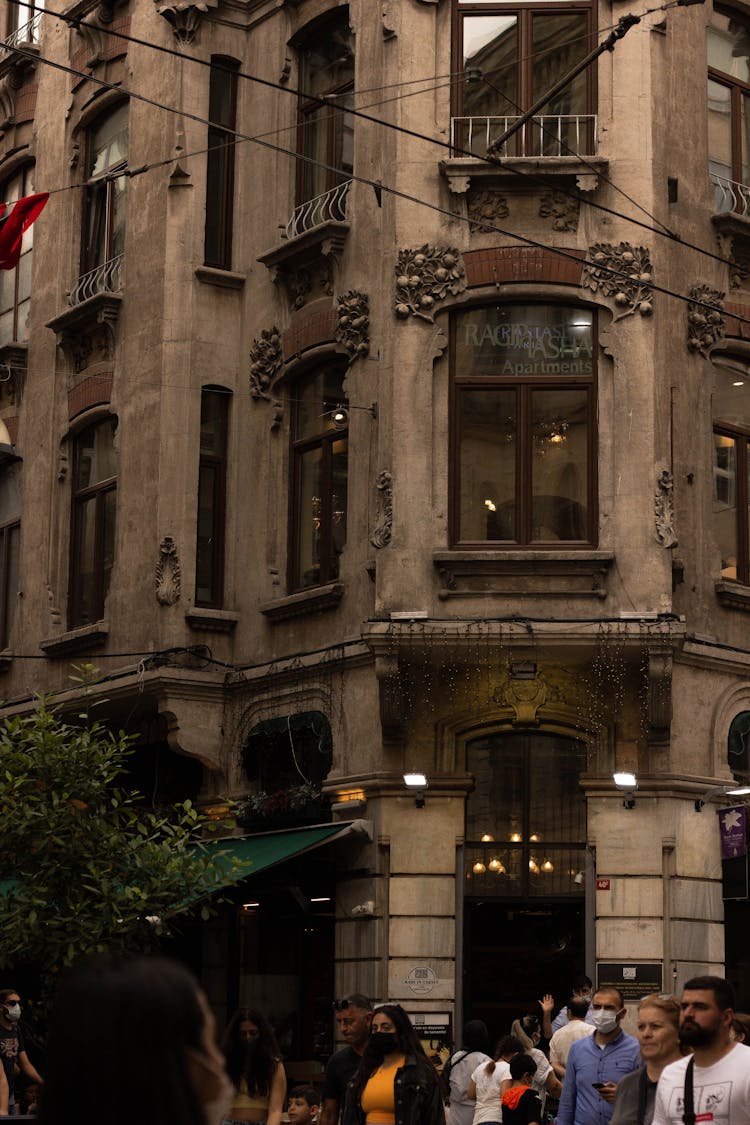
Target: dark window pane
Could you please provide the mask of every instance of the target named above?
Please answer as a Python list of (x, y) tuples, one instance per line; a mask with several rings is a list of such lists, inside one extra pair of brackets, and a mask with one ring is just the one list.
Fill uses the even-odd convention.
[(344, 436), (331, 444), (331, 548), (328, 578), (337, 578), (339, 573), (339, 559), (346, 542), (347, 520), (347, 496), (348, 442)]
[(3, 635), (0, 639), (3, 646), (7, 645), (9, 636), (12, 628), (18, 596), (19, 586), (19, 564), (20, 526), (16, 524), (4, 529), (4, 553), (6, 561), (6, 572), (3, 578), (3, 587), (5, 599), (4, 612), (4, 624)]
[(721, 573), (723, 578), (737, 579), (738, 548), (737, 537), (737, 486), (736, 447), (734, 438), (719, 434), (714, 434), (714, 479), (713, 508), (714, 530), (721, 557)]
[(299, 123), (299, 151), (310, 159), (300, 161), (298, 173), (299, 203), (310, 200), (330, 190), (350, 174), (353, 166), (353, 121), (344, 111), (352, 105), (351, 91), (354, 85), (354, 46), (352, 32), (348, 25), (348, 15), (333, 17), (303, 49), (301, 63), (302, 89), (315, 96), (331, 96), (331, 104), (324, 107), (311, 103), (301, 105)]
[(224, 559), (224, 530), (226, 499), (226, 455), (229, 394), (219, 390), (204, 389), (202, 393), (197, 523), (196, 564), (196, 604), (220, 609), (223, 602)]
[(113, 478), (117, 473), (114, 439), (116, 424), (113, 419), (90, 427), (79, 435), (75, 445), (74, 486), (75, 490), (81, 490)]
[(214, 61), (211, 68), (209, 99), (209, 117), (207, 167), (205, 239), (205, 262), (219, 268), (231, 268), (232, 254), (232, 222), (234, 187), (234, 138), (228, 130), (234, 130), (236, 125), (236, 93), (237, 87), (236, 64), (224, 59)]
[(320, 544), (323, 515), (322, 474), (323, 460), (321, 447), (317, 447), (298, 457), (299, 479), (297, 502), (298, 523), (297, 521), (298, 549), (297, 570), (300, 586), (304, 587), (317, 585), (320, 581)]
[(89, 624), (98, 619), (97, 604), (96, 545), (96, 522), (97, 496), (92, 497), (78, 504), (76, 514), (76, 529), (75, 556), (76, 570), (75, 579), (77, 600), (74, 624), (79, 625)]
[(114, 446), (115, 419), (108, 419), (83, 431), (75, 441), (74, 449), (71, 566), (71, 598), (70, 621), (71, 627), (92, 623), (102, 617), (114, 562), (115, 544), (117, 458)]
[(196, 585), (196, 599), (199, 604), (211, 604), (214, 600), (214, 566), (215, 500), (216, 493), (217, 467), (209, 465), (202, 465), (199, 474), (199, 483), (197, 529)]
[(460, 396), (460, 465), (459, 469), (460, 491), (460, 538), (465, 541), (512, 540), (516, 539), (516, 455), (517, 403), (515, 389), (488, 391), (463, 389)]
[(585, 389), (567, 390), (545, 390), (532, 391), (532, 540), (582, 540), (587, 538), (588, 448), (588, 394)]

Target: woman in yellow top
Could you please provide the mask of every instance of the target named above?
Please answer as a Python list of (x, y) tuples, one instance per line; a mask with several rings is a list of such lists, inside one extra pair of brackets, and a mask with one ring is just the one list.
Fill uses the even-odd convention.
[(226, 1060), (227, 1071), (235, 1087), (235, 1096), (226, 1122), (258, 1123), (262, 1125), (280, 1125), (286, 1091), (286, 1077), (275, 1035), (265, 1016), (258, 1010), (251, 1008), (239, 1008), (227, 1028), (222, 1046)]
[(342, 1117), (342, 1125), (445, 1125), (445, 1116), (438, 1076), (433, 1065), (427, 1058), (406, 1012), (397, 1004), (385, 1004), (376, 1009), (372, 1022), (370, 1036), (357, 1071), (348, 1086)]

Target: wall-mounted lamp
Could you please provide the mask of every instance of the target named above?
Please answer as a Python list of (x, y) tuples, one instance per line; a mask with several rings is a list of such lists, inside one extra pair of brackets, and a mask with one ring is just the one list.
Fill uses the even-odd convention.
[(403, 774), (404, 785), (415, 794), (415, 808), (425, 808), (424, 790), (428, 787), (428, 782), (426, 776), (422, 773), (411, 772)]
[(696, 812), (700, 812), (708, 801), (714, 796), (721, 794), (725, 796), (745, 796), (750, 795), (750, 786), (739, 786), (728, 784), (710, 787), (705, 793), (702, 798), (696, 799), (694, 803)]
[(635, 805), (635, 799), (634, 794), (637, 789), (637, 779), (635, 774), (631, 772), (615, 772), (612, 776), (616, 788), (626, 796), (623, 802), (623, 807), (627, 809), (632, 809)]
[(349, 412), (352, 410), (363, 410), (369, 414), (374, 420), (378, 417), (377, 403), (372, 403), (368, 408), (350, 404), (338, 404), (335, 408), (328, 412), (328, 416), (335, 429), (340, 430), (345, 430), (349, 424)]

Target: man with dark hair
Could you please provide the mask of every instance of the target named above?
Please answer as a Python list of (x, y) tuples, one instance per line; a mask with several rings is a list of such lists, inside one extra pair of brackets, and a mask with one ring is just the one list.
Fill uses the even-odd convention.
[(345, 998), (334, 1002), (335, 1015), (341, 1037), (347, 1044), (332, 1056), (326, 1067), (322, 1095), (322, 1106), (318, 1119), (319, 1125), (337, 1125), (344, 1102), (347, 1085), (357, 1069), (369, 1037), (373, 1011), (371, 1001), (362, 994), (351, 994)]
[(664, 1068), (657, 1087), (653, 1125), (682, 1125), (682, 1121), (709, 1121), (717, 1125), (750, 1125), (750, 1048), (733, 1040), (730, 1033), (734, 1012), (734, 993), (731, 984), (723, 978), (711, 976), (698, 976), (686, 982), (682, 996), (679, 1034), (681, 1043), (691, 1054)]
[(568, 1056), (562, 1094), (557, 1119), (558, 1125), (607, 1125), (612, 1115), (615, 1093), (619, 1080), (640, 1066), (640, 1052), (637, 1040), (623, 1031), (620, 1025), (626, 1013), (621, 992), (615, 987), (606, 986), (597, 990), (593, 997), (591, 1014), (595, 1029), (593, 1034), (572, 1044)]
[[(592, 999), (593, 991), (593, 985), (591, 980), (585, 974), (575, 978), (572, 985), (571, 992), (571, 999), (585, 1000), (587, 1007), (587, 1022), (590, 1022), (590, 1006)], [(568, 1006), (564, 1004), (551, 1024), (551, 1034), (553, 1034), (567, 1024), (568, 1020)]]
[(564, 1079), (567, 1060), (570, 1048), (575, 1041), (593, 1034), (595, 1026), (586, 1022), (589, 1005), (586, 999), (572, 997), (568, 1003), (567, 1012), (568, 1022), (554, 1033), (550, 1041), (549, 1058), (556, 1075), (560, 1080)]
[[(14, 1086), (17, 1066), (30, 1081), (41, 1085), (43, 1080), (30, 1061), (26, 1052), (23, 1036), (19, 1024), (21, 1014), (20, 997), (15, 989), (7, 988), (0, 991), (0, 1058), (4, 1082), (0, 1084), (0, 1113), (15, 1115), (17, 1111), (14, 1095)], [(6, 1109), (2, 1108), (5, 1101)]]

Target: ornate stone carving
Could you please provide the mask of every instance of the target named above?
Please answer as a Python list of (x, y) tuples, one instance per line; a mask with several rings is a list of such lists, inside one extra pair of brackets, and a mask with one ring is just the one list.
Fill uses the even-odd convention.
[[(704, 285), (691, 287), (688, 292), (687, 319), (687, 345), (689, 350), (699, 352), (702, 356), (707, 356), (710, 348), (724, 335), (725, 327), (723, 312), (723, 302), (725, 294), (710, 287)], [(707, 305), (714, 306), (711, 308), (704, 307)]]
[(378, 549), (385, 547), (391, 542), (392, 534), (392, 475), (385, 470), (379, 474), (377, 482), (377, 523), (370, 540), (374, 547)]
[(395, 311), (398, 317), (404, 319), (413, 315), (432, 322), (434, 318), (434, 305), (449, 293), (455, 296), (466, 288), (465, 272), (459, 251), (453, 248), (425, 244), (417, 250), (406, 249), (399, 252), (396, 268), (396, 296)]
[(337, 298), (337, 316), (336, 339), (346, 350), (350, 358), (363, 357), (369, 354), (369, 300), (367, 294), (355, 290), (351, 290)]
[(270, 329), (262, 330), (260, 338), (255, 338), (250, 350), (250, 388), (251, 398), (271, 400), (267, 392), (282, 363), (282, 358), (281, 338), (279, 329), (275, 326)]
[(100, 293), (79, 304), (68, 309), (45, 325), (56, 332), (58, 344), (68, 356), (76, 373), (80, 373), (93, 363), (113, 361), (116, 345), (115, 331), (122, 299), (117, 293)]
[(538, 711), (546, 703), (548, 696), (548, 688), (544, 677), (538, 672), (533, 679), (525, 680), (514, 679), (507, 671), (502, 677), (495, 693), (495, 698), (499, 703), (511, 708), (514, 712), (513, 725), (528, 726), (539, 726)]
[(212, 9), (218, 7), (218, 0), (154, 0), (157, 12), (167, 20), (172, 27), (174, 35), (180, 45), (187, 45), (193, 42), (199, 27), (203, 14)]
[(657, 479), (657, 484), (654, 501), (656, 538), (662, 547), (669, 548), (676, 546), (678, 542), (674, 527), (674, 511), (673, 500), (674, 482), (672, 474), (666, 469), (661, 471)]
[(653, 313), (652, 292), (652, 267), (648, 250), (643, 247), (635, 247), (625, 241), (618, 244), (596, 243), (589, 248), (589, 260), (584, 266), (581, 283), (582, 287), (613, 298), (615, 303), (622, 311), (612, 319), (616, 321), (639, 311), (642, 316), (649, 316)]
[(507, 199), (496, 191), (485, 189), (469, 193), (467, 200), (467, 209), (470, 222), (470, 228), (473, 233), (493, 233), (497, 220), (507, 217), (509, 213)]
[(575, 231), (578, 226), (580, 206), (579, 200), (552, 188), (547, 188), (540, 197), (539, 216), (543, 218), (552, 218), (552, 228), (556, 231)]
[(671, 648), (649, 648), (646, 690), (647, 738), (649, 745), (658, 744), (665, 745), (669, 743), (672, 712), (672, 672), (673, 658)]
[(179, 600), (181, 593), (181, 571), (175, 542), (171, 536), (165, 536), (160, 542), (160, 555), (156, 570), (156, 598), (160, 605), (168, 606), (173, 605)]

